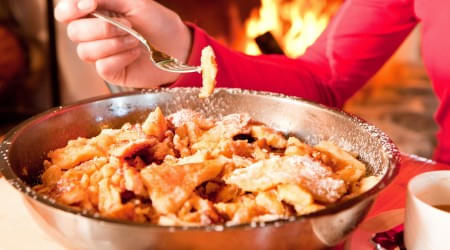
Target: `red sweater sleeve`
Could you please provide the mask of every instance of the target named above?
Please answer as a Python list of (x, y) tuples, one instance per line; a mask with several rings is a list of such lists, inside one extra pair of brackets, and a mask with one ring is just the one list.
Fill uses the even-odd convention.
[[(297, 96), (331, 106), (340, 106), (370, 78), (393, 53), (417, 23), (417, 19), (414, 15), (413, 0), (346, 0), (343, 5), (330, 24), (316, 42), (306, 51), (305, 55), (296, 59), (290, 59), (284, 56), (270, 55), (250, 56), (231, 50), (220, 44), (200, 29), (191, 24), (194, 34), (192, 51), (188, 64), (199, 65), (202, 48), (208, 45), (212, 46), (216, 54), (219, 69), (217, 79), (218, 87), (230, 87), (278, 92), (284, 94)], [(201, 78), (199, 74), (188, 74), (180, 77), (173, 86), (200, 86)]]

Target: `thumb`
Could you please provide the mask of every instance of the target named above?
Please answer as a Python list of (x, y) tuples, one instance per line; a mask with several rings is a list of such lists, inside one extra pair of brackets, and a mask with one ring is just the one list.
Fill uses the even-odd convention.
[(60, 0), (56, 5), (54, 13), (56, 20), (66, 23), (76, 19), (80, 18), (89, 14), (94, 11), (97, 7), (97, 0)]

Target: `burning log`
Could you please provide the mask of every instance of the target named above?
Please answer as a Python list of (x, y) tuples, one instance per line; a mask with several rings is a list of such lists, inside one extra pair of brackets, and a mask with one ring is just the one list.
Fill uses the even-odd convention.
[(269, 30), (268, 32), (256, 37), (255, 40), (259, 48), (263, 54), (284, 54), (284, 51), (283, 51), (278, 43), (275, 38)]
[(246, 54), (256, 55), (261, 53), (254, 39), (268, 31), (276, 38), (286, 55), (293, 58), (303, 55), (307, 48), (313, 43), (326, 27), (329, 21), (344, 0), (325, 0), (321, 1), (313, 0), (261, 0), (261, 6), (257, 9), (255, 8), (251, 13), (250, 17), (246, 20), (245, 24), (247, 43), (245, 47)]

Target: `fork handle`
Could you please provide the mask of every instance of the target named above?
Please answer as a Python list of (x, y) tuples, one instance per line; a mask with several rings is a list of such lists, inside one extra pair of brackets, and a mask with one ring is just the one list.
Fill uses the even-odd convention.
[(110, 17), (100, 13), (97, 11), (92, 13), (91, 14), (91, 15), (109, 23), (121, 29), (130, 34), (140, 41), (149, 51), (152, 51), (152, 49), (149, 44), (147, 40), (138, 32), (130, 27), (127, 26), (121, 23)]

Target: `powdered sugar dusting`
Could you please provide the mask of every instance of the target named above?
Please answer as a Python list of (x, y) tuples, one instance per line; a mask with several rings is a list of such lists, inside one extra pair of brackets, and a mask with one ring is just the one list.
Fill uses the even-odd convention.
[(226, 183), (236, 185), (244, 190), (253, 192), (258, 191), (263, 191), (279, 184), (287, 184), (292, 183), (301, 185), (313, 194), (315, 199), (325, 202), (334, 202), (340, 198), (346, 192), (345, 181), (333, 177), (333, 172), (327, 167), (316, 161), (308, 156), (293, 156), (283, 157), (275, 156), (270, 159), (259, 161), (246, 168), (238, 169), (234, 170), (230, 176), (225, 179)]
[(248, 125), (251, 119), (250, 115), (246, 113), (240, 113), (238, 114), (232, 114), (225, 116), (219, 121), (217, 122), (217, 126), (220, 126), (223, 130), (224, 136), (227, 137), (231, 137), (240, 133), (248, 133)]
[(191, 122), (195, 120), (196, 119), (202, 119), (202, 118), (201, 114), (190, 109), (183, 109), (179, 111), (168, 116), (167, 118), (175, 127), (179, 127), (188, 122)]

